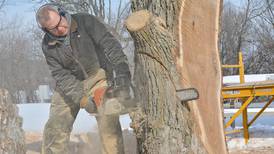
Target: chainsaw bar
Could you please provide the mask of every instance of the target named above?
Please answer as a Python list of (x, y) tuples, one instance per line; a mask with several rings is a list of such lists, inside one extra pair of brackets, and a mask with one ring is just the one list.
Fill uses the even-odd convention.
[(193, 100), (197, 100), (199, 98), (199, 94), (197, 90), (198, 89), (192, 88), (188, 88), (186, 89), (182, 89), (176, 90), (176, 93), (179, 99), (184, 102)]

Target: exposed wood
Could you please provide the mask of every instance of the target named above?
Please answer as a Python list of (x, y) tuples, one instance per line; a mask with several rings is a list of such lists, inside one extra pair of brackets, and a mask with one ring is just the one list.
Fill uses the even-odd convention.
[(7, 90), (1, 89), (0, 90), (0, 154), (25, 154), (25, 150), (24, 133), (22, 129), (22, 118), (18, 116), (18, 109), (16, 105), (12, 104), (10, 97)]
[(191, 110), (195, 119), (195, 134), (200, 137), (208, 152), (214, 154), (223, 154), (227, 153), (224, 135), (223, 118), (221, 100), (221, 69), (218, 51), (218, 38), (219, 28), (220, 6), (222, 2), (219, 0), (196, 1), (192, 0), (186, 0), (184, 4), (179, 17), (180, 51), (177, 61), (178, 68), (181, 68), (182, 82), (185, 87), (193, 87), (198, 89), (200, 96), (200, 100), (189, 103), (191, 107)]

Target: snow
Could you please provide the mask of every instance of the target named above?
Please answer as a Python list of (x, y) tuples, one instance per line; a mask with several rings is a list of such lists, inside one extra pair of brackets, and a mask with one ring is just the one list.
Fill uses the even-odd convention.
[[(19, 114), (23, 119), (23, 128), (25, 131), (36, 132), (43, 132), (44, 126), (49, 116), (49, 112), (50, 104), (48, 103), (36, 103), (32, 104), (30, 103), (28, 104), (19, 104), (17, 105), (19, 109)], [(85, 110), (81, 109), (77, 116), (76, 120), (73, 127), (73, 133), (78, 133), (89, 132), (91, 131), (96, 132), (97, 130), (97, 125), (95, 117), (88, 114)], [(123, 115), (121, 116), (120, 117), (120, 122), (123, 130), (124, 129), (130, 129), (129, 125), (131, 121), (128, 115)]]
[[(236, 113), (239, 109), (224, 109), (224, 114), (232, 114)], [(256, 113), (260, 111), (262, 109), (260, 108), (248, 108), (247, 111), (249, 113)], [(264, 111), (264, 113), (273, 113), (274, 112), (274, 108), (266, 108)]]
[[(230, 135), (227, 136), (227, 144), (229, 151), (243, 150), (250, 149), (256, 149), (260, 148), (261, 149), (265, 148), (274, 147), (274, 126), (262, 125), (258, 124), (254, 126), (251, 126), (249, 129), (250, 134), (250, 138), (247, 145), (246, 145), (243, 137), (243, 133), (239, 133)], [(242, 127), (236, 127), (236, 129), (240, 129)]]
[[(274, 74), (252, 74), (248, 75), (244, 75), (245, 81), (246, 82), (256, 82), (270, 80), (274, 80)], [(236, 75), (232, 76), (224, 76), (223, 78), (223, 82), (224, 84), (233, 83), (240, 83), (239, 75)]]
[(49, 100), (50, 99), (52, 94), (50, 89), (49, 85), (39, 85), (38, 90), (35, 92), (37, 93), (39, 98), (41, 101), (41, 103), (45, 103), (45, 100)]
[[(248, 140), (248, 144), (245, 144), (245, 139), (244, 141), (243, 133), (237, 133), (226, 135), (226, 139), (228, 148), (230, 152), (238, 151), (251, 150), (253, 149), (256, 150), (259, 148), (262, 149), (266, 149), (273, 148), (274, 146), (274, 121), (273, 119), (274, 115), (273, 108), (269, 108), (268, 112), (261, 113), (263, 114), (249, 127), (250, 139)], [(248, 117), (249, 121), (251, 120), (260, 108), (257, 108), (253, 109), (248, 109)], [(235, 121), (235, 125), (236, 125), (235, 129), (241, 129), (242, 127), (242, 116), (239, 116)], [(232, 115), (231, 113), (234, 113), (234, 109), (225, 109), (225, 117), (228, 117)], [(229, 119), (230, 118), (225, 118), (225, 124)], [(229, 128), (225, 130), (232, 130), (231, 126)]]
[[(265, 148), (274, 147), (274, 122), (273, 118), (274, 114), (274, 108), (270, 108), (258, 118), (250, 128), (250, 138), (247, 146), (244, 142), (243, 133), (239, 133), (227, 135), (226, 138), (229, 151), (231, 152), (239, 150), (247, 150), (259, 148)], [(27, 132), (33, 132), (42, 133), (45, 124), (48, 118), (50, 105), (49, 103), (36, 103), (34, 104), (18, 104), (19, 110), (19, 114), (23, 119), (23, 129)], [(97, 132), (97, 126), (95, 118), (87, 113), (81, 109), (74, 124), (73, 133), (83, 133), (92, 131), (93, 132)], [(130, 129), (129, 125), (131, 121), (128, 115), (120, 116), (120, 121), (123, 129)], [(248, 109), (248, 117), (251, 118), (260, 108), (256, 108), (254, 109)], [(241, 116), (236, 119), (236, 129), (242, 128), (242, 120)], [(237, 111), (233, 109), (225, 109), (225, 115), (227, 116)], [(227, 121), (228, 119), (224, 120)]]
[[(247, 144), (245, 144), (245, 139), (244, 141), (243, 133), (236, 133), (228, 135), (226, 135), (226, 139), (228, 148), (230, 152), (239, 151), (243, 151), (247, 150), (246, 153), (248, 150), (257, 149), (273, 149), (274, 145), (274, 119), (273, 121), (274, 114), (274, 110), (273, 105), (271, 108), (267, 108), (259, 118), (249, 127), (250, 139), (249, 139)], [(274, 74), (252, 74), (250, 75), (245, 75), (245, 82), (256, 82), (270, 80), (274, 80)], [(239, 75), (234, 75), (236, 76), (224, 76), (223, 79), (223, 83), (226, 84), (240, 83)], [(255, 108), (248, 108), (248, 117), (249, 121), (253, 118), (255, 114), (261, 110), (260, 106), (259, 106)], [(230, 117), (240, 109), (224, 109), (224, 113), (225, 117)], [(239, 116), (235, 121), (235, 125), (236, 125), (235, 129), (241, 129), (242, 127), (242, 116)], [(225, 123), (231, 118), (225, 118)], [(233, 128), (229, 127), (229, 128), (225, 130), (230, 130)]]

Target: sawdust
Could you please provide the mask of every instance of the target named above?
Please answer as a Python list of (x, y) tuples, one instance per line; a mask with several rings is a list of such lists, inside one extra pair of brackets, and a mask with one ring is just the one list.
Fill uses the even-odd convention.
[[(100, 154), (101, 152), (100, 146), (101, 148), (100, 139), (98, 133), (82, 133), (80, 134), (72, 134), (71, 137), (69, 148), (69, 154)], [(40, 151), (42, 143), (42, 133), (32, 132), (25, 132), (26, 150), (27, 150), (26, 154), (40, 154)], [(136, 149), (136, 140), (133, 132), (124, 129), (123, 133), (125, 152), (127, 154), (137, 154)]]

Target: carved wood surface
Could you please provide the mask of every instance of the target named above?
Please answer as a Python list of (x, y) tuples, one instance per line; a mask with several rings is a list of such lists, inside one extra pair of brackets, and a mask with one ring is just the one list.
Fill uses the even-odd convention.
[(198, 1), (192, 0), (186, 0), (179, 16), (180, 52), (177, 63), (179, 67), (181, 67), (182, 82), (185, 87), (193, 87), (197, 88), (200, 94), (200, 98), (198, 101), (190, 103), (196, 127), (195, 132), (200, 137), (208, 152), (214, 154), (223, 154), (227, 153), (224, 135), (223, 118), (221, 100), (221, 71), (218, 50), (218, 39), (219, 25), (220, 7), (223, 1), (217, 0)]

